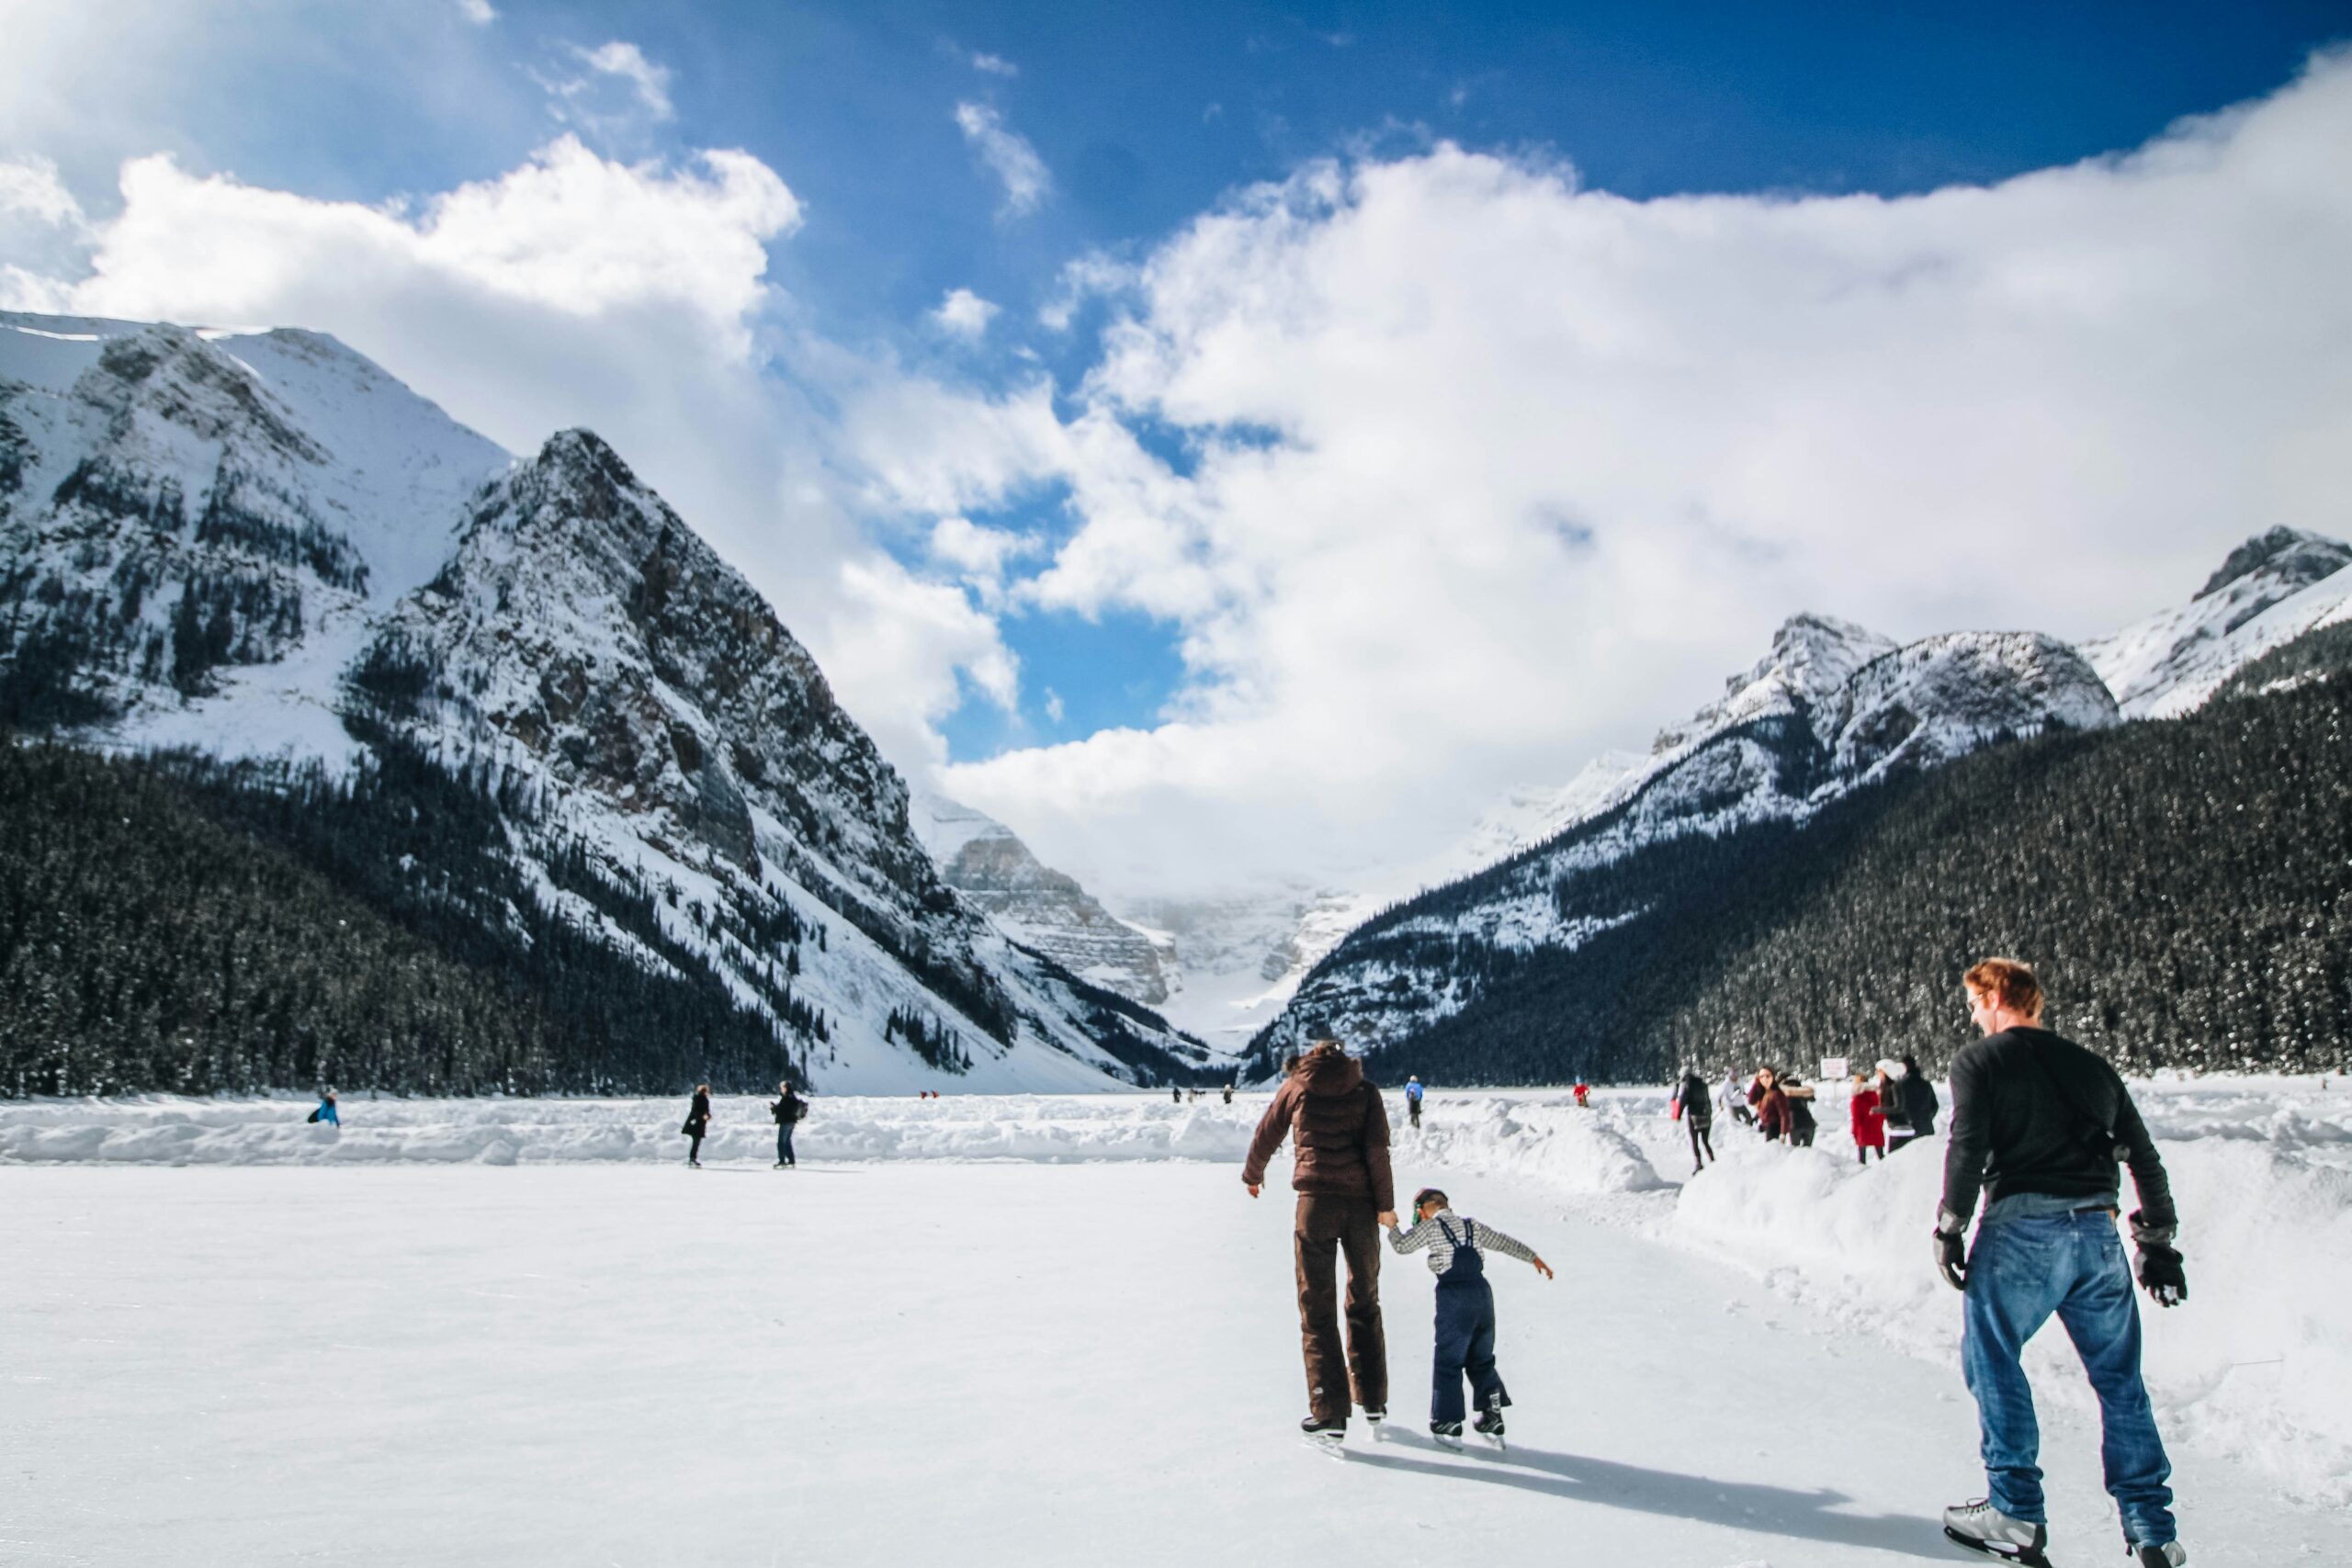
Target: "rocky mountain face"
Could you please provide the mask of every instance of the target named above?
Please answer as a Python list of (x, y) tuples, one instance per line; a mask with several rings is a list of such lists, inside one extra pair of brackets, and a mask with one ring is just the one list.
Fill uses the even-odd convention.
[(940, 877), (1016, 942), (1047, 955), (1086, 981), (1155, 1008), (1168, 1001), (1174, 957), (1170, 944), (1114, 916), (1072, 877), (1044, 865), (1011, 829), (984, 814), (945, 797), (918, 795), (911, 809), (915, 832), (938, 866)]
[(2188, 603), (2162, 611), (2110, 637), (2086, 643), (2082, 650), (2109, 686), (2126, 717), (2176, 717), (2192, 710), (2219, 690), (2238, 669), (2331, 619), (2352, 593), (2352, 574), (2341, 570), (2352, 558), (2352, 547), (2334, 539), (2281, 527), (2272, 529), (2238, 546)]
[[(942, 880), (910, 828), (907, 789), (759, 595), (590, 432), (565, 432), (519, 464), (332, 340), (307, 333), (213, 334), (170, 327), (6, 315), (0, 333), (0, 718), (118, 749), (188, 743), (220, 755), (280, 753), (351, 768), (390, 748), (496, 774), (533, 809), (508, 824), (512, 855), (542, 902), (646, 966), (690, 964), (774, 1021), (781, 1054), (822, 1088), (887, 1089), (958, 1078), (975, 1088), (1079, 1088), (1189, 1074), (1213, 1056), (1147, 1011), (1016, 944)], [(643, 933), (613, 924), (615, 888), (664, 889)]]
[(2036, 634), (1955, 633), (1901, 647), (1848, 623), (1803, 615), (1783, 625), (1762, 661), (1727, 682), (1724, 698), (1661, 733), (1648, 758), (1622, 772), (1609, 765), (1577, 795), (1588, 814), (1566, 821), (1556, 834), (1464, 879), (1411, 898), (1353, 931), (1302, 984), (1283, 1012), (1252, 1044), (1255, 1068), (1268, 1071), (1306, 1036), (1326, 1031), (1365, 1049), (1395, 1045), (1480, 999), (1487, 981), (1463, 953), (1572, 949), (1644, 918), (1644, 898), (1586, 897), (1576, 887), (1651, 846), (1689, 838), (1720, 839), (1768, 825), (1799, 824), (1863, 786), (1939, 765), (1991, 743), (2050, 730), (2098, 728), (2117, 722), (2117, 705), (2094, 670), (2068, 645)]

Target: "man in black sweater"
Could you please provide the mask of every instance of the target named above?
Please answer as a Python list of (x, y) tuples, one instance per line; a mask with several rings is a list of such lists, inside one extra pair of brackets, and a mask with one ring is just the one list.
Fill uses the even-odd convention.
[[(2165, 1307), (2187, 1299), (2174, 1208), (2160, 1157), (2121, 1078), (2104, 1059), (2041, 1027), (2042, 987), (2025, 964), (1999, 957), (1980, 962), (1963, 977), (1973, 1020), (1986, 1037), (1962, 1049), (1951, 1068), (1951, 1116), (1942, 1201), (1934, 1235), (1937, 1262), (1946, 1280), (1965, 1292), (1963, 1371), (1979, 1407), (1988, 1497), (1945, 1512), (1946, 1533), (1962, 1544), (2027, 1564), (2043, 1564), (2047, 1534), (2036, 1419), (2020, 1358), (2025, 1342), (2055, 1314), (2079, 1353), (2101, 1405), (2106, 1486), (2120, 1508), (2127, 1546), (2140, 1568), (2177, 1568), (2188, 1559), (2176, 1540), (2168, 1466), (2141, 1373), (2141, 1325), (2115, 1223), (2120, 1206), (2119, 1161), (2130, 1164), (2141, 1208), (2131, 1216), (2141, 1284)], [(1988, 1201), (1972, 1249), (1963, 1235), (1982, 1190)]]

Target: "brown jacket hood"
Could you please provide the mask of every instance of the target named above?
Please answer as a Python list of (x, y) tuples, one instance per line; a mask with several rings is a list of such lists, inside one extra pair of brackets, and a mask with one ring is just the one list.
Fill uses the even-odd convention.
[(1319, 1097), (1330, 1097), (1353, 1093), (1364, 1084), (1362, 1062), (1340, 1052), (1316, 1052), (1303, 1058), (1290, 1076), (1289, 1081), (1297, 1083), (1304, 1093)]

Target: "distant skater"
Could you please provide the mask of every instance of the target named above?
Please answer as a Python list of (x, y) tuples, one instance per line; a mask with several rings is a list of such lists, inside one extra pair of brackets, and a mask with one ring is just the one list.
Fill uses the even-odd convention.
[(1573, 1093), (1576, 1104), (1580, 1108), (1590, 1109), (1589, 1100), (1589, 1086), (1580, 1078), (1573, 1087)]
[(1781, 1079), (1781, 1089), (1786, 1097), (1788, 1114), (1787, 1136), (1792, 1147), (1811, 1147), (1818, 1126), (1811, 1110), (1816, 1091), (1792, 1075)]
[(1689, 1066), (1672, 1100), (1673, 1114), (1686, 1122), (1690, 1141), (1694, 1162), (1694, 1175), (1703, 1168), (1705, 1163), (1717, 1157), (1712, 1147), (1711, 1134), (1713, 1102), (1709, 1088), (1694, 1063)]
[(1932, 1082), (1923, 1072), (1916, 1056), (1907, 1054), (1902, 1058), (1906, 1077), (1905, 1099), (1914, 1137), (1932, 1137), (1936, 1132), (1936, 1120), (1942, 1108)]
[(1755, 1116), (1747, 1089), (1739, 1081), (1736, 1070), (1729, 1071), (1718, 1095), (1719, 1102), (1735, 1122), (1745, 1125), (1754, 1124)]
[(1409, 1076), (1404, 1092), (1408, 1106), (1409, 1125), (1417, 1131), (1420, 1124), (1424, 1089), (1417, 1076)]
[[(1344, 1437), (1351, 1395), (1374, 1427), (1386, 1416), (1388, 1383), (1385, 1337), (1378, 1294), (1379, 1228), (1396, 1224), (1388, 1119), (1378, 1089), (1365, 1080), (1361, 1062), (1346, 1055), (1336, 1041), (1323, 1040), (1293, 1066), (1258, 1124), (1241, 1177), (1250, 1198), (1259, 1196), (1268, 1162), (1287, 1136), (1295, 1143), (1293, 1186), (1299, 1195), (1294, 1217), (1294, 1251), (1309, 1414), (1299, 1427), (1308, 1440), (1336, 1452)], [(1333, 1252), (1346, 1262), (1346, 1350), (1343, 1363)]]
[(1788, 1097), (1780, 1085), (1777, 1073), (1770, 1066), (1759, 1069), (1756, 1081), (1759, 1093), (1755, 1102), (1758, 1127), (1767, 1142), (1779, 1142), (1790, 1130), (1792, 1120)]
[(793, 1146), (794, 1127), (808, 1114), (808, 1100), (797, 1093), (788, 1079), (779, 1083), (779, 1099), (769, 1107), (777, 1128), (777, 1156), (775, 1168), (788, 1168), (797, 1166)]
[(1486, 1278), (1483, 1255), (1491, 1251), (1527, 1261), (1547, 1280), (1554, 1277), (1552, 1269), (1529, 1247), (1501, 1232), (1454, 1213), (1444, 1191), (1426, 1188), (1413, 1200), (1417, 1224), (1410, 1232), (1400, 1231), (1392, 1219), (1387, 1230), (1391, 1247), (1401, 1254), (1428, 1249), (1430, 1268), (1437, 1277), (1430, 1433), (1443, 1442), (1459, 1442), (1464, 1416), (1464, 1382), (1466, 1376), (1477, 1414), (1474, 1429), (1499, 1444), (1505, 1433), (1503, 1409), (1511, 1403), (1497, 1369), (1495, 1348), (1497, 1321), (1491, 1287)]
[(1183, 1093), (1181, 1087), (1171, 1086), (1171, 1102), (1181, 1105), (1183, 1101)]
[(1859, 1162), (1866, 1165), (1873, 1149), (1883, 1162), (1886, 1154), (1885, 1118), (1879, 1112), (1880, 1096), (1862, 1073), (1857, 1072), (1852, 1076), (1852, 1090), (1849, 1101), (1849, 1116), (1853, 1139), (1857, 1146)]
[(681, 1132), (691, 1139), (688, 1166), (700, 1169), (699, 1150), (707, 1131), (711, 1117), (710, 1086), (707, 1082), (697, 1085), (693, 1096), (689, 1111)]
[(1222, 1096), (1223, 1103), (1229, 1106), (1233, 1103), (1235, 1093), (1235, 1086), (1229, 1083), (1222, 1089)]
[(329, 1089), (320, 1090), (320, 1102), (309, 1115), (308, 1122), (313, 1123), (322, 1122), (339, 1127), (340, 1123), (337, 1098), (334, 1090)]

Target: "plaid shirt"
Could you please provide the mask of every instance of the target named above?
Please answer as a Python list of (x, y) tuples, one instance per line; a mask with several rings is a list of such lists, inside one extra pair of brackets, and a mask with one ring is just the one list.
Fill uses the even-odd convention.
[(1448, 1207), (1408, 1231), (1390, 1225), (1389, 1241), (1398, 1254), (1428, 1249), (1430, 1271), (1442, 1276), (1452, 1265), (1456, 1249), (1464, 1244), (1465, 1223), (1476, 1223), (1476, 1230), (1467, 1234), (1469, 1243), (1479, 1254), (1497, 1253), (1533, 1264), (1537, 1256), (1522, 1243), (1481, 1223), (1466, 1222)]

